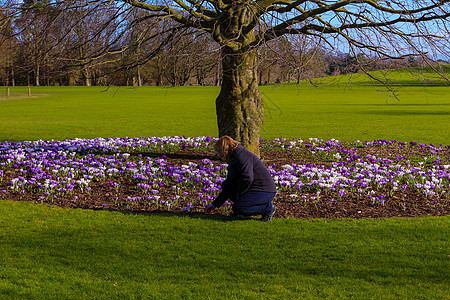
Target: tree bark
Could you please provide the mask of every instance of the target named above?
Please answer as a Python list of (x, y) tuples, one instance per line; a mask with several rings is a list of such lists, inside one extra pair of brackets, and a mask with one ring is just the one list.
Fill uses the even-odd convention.
[(37, 65), (35, 71), (35, 82), (36, 86), (40, 86), (40, 69), (39, 65)]
[(140, 88), (142, 85), (142, 81), (140, 69), (140, 65), (138, 63), (137, 68), (137, 83)]
[(227, 135), (240, 142), (246, 149), (259, 156), (259, 148), (260, 128), (264, 119), (264, 106), (259, 91), (257, 80), (257, 53), (256, 49), (248, 49), (241, 51), (236, 51), (229, 47), (224, 47), (222, 51), (222, 64), (223, 70), (221, 91), (216, 100), (216, 110), (219, 133), (219, 137)]
[(83, 66), (82, 69), (82, 75), (84, 78), (84, 85), (89, 87), (92, 86), (91, 75), (90, 71), (87, 66)]
[(15, 84), (15, 80), (14, 67), (11, 68), (11, 73), (12, 85), (14, 88)]

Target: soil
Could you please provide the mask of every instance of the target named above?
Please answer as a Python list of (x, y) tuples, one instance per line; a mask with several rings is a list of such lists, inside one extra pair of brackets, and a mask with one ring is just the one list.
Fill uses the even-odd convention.
[[(292, 192), (279, 192), (274, 201), (276, 208), (275, 218), (291, 217), (304, 219), (313, 218), (368, 218), (432, 216), (450, 215), (450, 204), (448, 199), (442, 199), (437, 203), (414, 191), (409, 189), (399, 191), (387, 197), (383, 205), (374, 203), (370, 198), (359, 198), (354, 195), (348, 194), (336, 201), (332, 195), (304, 191), (303, 195), (308, 197), (304, 200), (300, 197), (292, 197)], [(147, 205), (123, 200), (114, 200), (116, 195), (135, 197), (139, 195), (133, 178), (120, 178), (120, 188), (117, 192), (112, 185), (106, 181), (99, 181), (94, 183), (89, 194), (78, 191), (71, 195), (51, 199), (47, 198), (42, 199), (42, 194), (27, 192), (22, 193), (8, 191), (0, 195), (0, 199), (4, 199), (51, 204), (66, 208), (100, 209), (105, 210), (114, 210), (136, 212), (146, 212), (169, 211), (173, 213), (188, 214), (206, 213), (200, 203), (189, 210), (185, 210), (187, 203), (194, 203), (193, 199), (198, 198), (201, 188), (192, 189), (176, 203), (169, 208), (164, 206)], [(223, 163), (211, 156), (212, 153), (200, 150), (190, 151), (181, 150), (175, 153), (135, 153), (131, 155), (144, 155), (154, 157), (160, 157), (164, 155), (169, 164), (177, 166), (192, 162), (200, 164), (202, 159), (209, 158), (215, 165)], [(300, 153), (295, 153), (288, 151), (261, 151), (261, 158), (268, 165), (302, 164), (306, 163), (305, 156)], [(173, 187), (164, 187), (159, 189), (159, 197), (169, 199), (175, 195)], [(228, 215), (230, 211), (229, 207), (228, 209), (215, 210), (213, 214)], [(6, 180), (0, 183), (0, 190), (7, 189), (8, 170), (5, 174)], [(395, 154), (396, 149), (383, 148), (383, 151), (391, 151)]]

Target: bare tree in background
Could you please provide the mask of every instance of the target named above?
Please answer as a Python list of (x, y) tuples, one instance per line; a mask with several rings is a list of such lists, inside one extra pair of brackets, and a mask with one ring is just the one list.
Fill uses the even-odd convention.
[(318, 77), (323, 74), (323, 66), (321, 54), (321, 48), (319, 43), (318, 45), (319, 40), (312, 38), (308, 36), (295, 35), (290, 38), (290, 43), (292, 46), (292, 50), (287, 58), (287, 62), (292, 73), (296, 80), (296, 83), (299, 84), (301, 79), (308, 79)]
[(357, 59), (360, 53), (385, 58), (401, 58), (409, 55), (420, 56), (424, 59), (445, 57), (449, 56), (450, 0), (398, 0), (390, 1), (360, 0), (177, 0), (170, 1), (152, 0), (101, 0), (67, 1), (61, 0), (45, 4), (67, 10), (75, 9), (78, 5), (88, 5), (102, 10), (109, 9), (114, 11), (112, 15), (118, 23), (110, 45), (112, 49), (119, 46), (114, 40), (118, 42), (131, 28), (123, 23), (132, 9), (140, 9), (145, 12), (141, 20), (153, 19), (156, 24), (170, 19), (179, 27), (187, 30), (189, 28), (208, 33), (221, 48), (222, 80), (221, 91), (216, 100), (216, 108), (219, 136), (228, 135), (238, 140), (251, 151), (259, 155), (259, 143), (260, 129), (264, 119), (264, 107), (259, 93), (257, 76), (258, 56), (258, 48), (268, 42), (285, 35), (295, 35), (315, 37), (328, 45), (349, 53)]
[[(196, 85), (204, 85), (208, 77), (214, 78), (214, 74), (216, 74), (221, 71), (217, 62), (220, 60), (220, 49), (218, 44), (214, 42), (209, 34), (204, 33), (197, 34), (193, 42), (191, 55), (195, 56), (194, 57), (194, 72), (194, 76), (196, 79)], [(210, 84), (215, 84), (215, 82), (211, 82)]]
[(47, 67), (47, 57), (51, 47), (50, 47), (52, 35), (51, 28), (52, 28), (50, 20), (54, 19), (55, 10), (49, 6), (45, 6), (40, 2), (34, 2), (30, 0), (26, 0), (19, 6), (20, 13), (19, 17), (15, 19), (15, 24), (19, 30), (16, 36), (18, 40), (19, 50), (24, 61), (21, 65), (25, 67), (29, 78), (33, 77), (35, 86), (39, 86), (41, 82), (41, 76), (43, 69)]
[(0, 11), (0, 20), (2, 20), (0, 23), (0, 62), (0, 80), (5, 83), (6, 86), (14, 86), (15, 84), (14, 65), (13, 54), (16, 50), (17, 40), (12, 38), (13, 34), (12, 29), (11, 19), (8, 18), (8, 11)]

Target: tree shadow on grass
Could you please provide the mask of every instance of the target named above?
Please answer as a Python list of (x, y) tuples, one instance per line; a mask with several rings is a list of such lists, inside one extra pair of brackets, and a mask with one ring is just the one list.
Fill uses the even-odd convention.
[[(427, 81), (419, 82), (416, 80), (390, 80), (387, 84), (388, 86), (395, 87), (421, 87), (425, 88), (436, 87), (445, 87), (450, 86), (448, 82), (444, 80), (440, 81)], [(381, 83), (375, 82), (366, 81), (364, 82), (356, 83), (362, 86), (377, 87), (384, 87), (385, 85)]]
[(375, 111), (370, 111), (362, 112), (362, 114), (382, 115), (391, 116), (403, 116), (418, 115), (443, 116), (448, 116), (450, 112), (442, 111), (420, 111), (416, 110), (412, 111), (404, 110), (373, 110)]
[(366, 107), (385, 107), (389, 108), (396, 107), (400, 108), (415, 107), (422, 107), (443, 106), (450, 106), (450, 103), (414, 103), (416, 104), (410, 103), (404, 103), (400, 101), (395, 101), (397, 102), (381, 103), (355, 103), (339, 104), (339, 106), (345, 106)]
[(252, 217), (246, 217), (242, 216), (236, 217), (231, 217), (227, 215), (223, 215), (216, 213), (194, 212), (173, 212), (167, 211), (169, 212), (161, 211), (116, 211), (126, 215), (136, 215), (147, 216), (152, 217), (150, 216), (168, 217), (166, 218), (175, 217), (182, 217), (196, 219), (207, 220), (219, 222), (247, 221), (252, 220), (258, 220), (258, 218)]

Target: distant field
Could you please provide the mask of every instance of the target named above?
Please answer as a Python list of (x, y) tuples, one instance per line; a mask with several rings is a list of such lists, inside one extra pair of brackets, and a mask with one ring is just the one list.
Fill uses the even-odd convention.
[[(37, 97), (12, 100), (0, 101), (0, 140), (55, 139), (75, 138), (109, 137), (168, 135), (215, 135), (214, 102), (218, 89), (214, 87), (203, 88), (199, 87), (167, 88), (147, 87), (136, 89), (124, 87), (112, 87), (106, 91), (106, 87), (33, 87), (32, 94)], [(25, 94), (27, 87), (12, 89), (12, 97), (15, 92)]]
[(261, 89), (266, 107), (266, 119), (261, 136), (270, 138), (279, 137), (299, 137), (303, 138), (316, 137), (327, 139), (335, 138), (346, 141), (384, 139), (389, 140), (408, 141), (412, 140), (425, 143), (450, 144), (450, 87), (435, 87), (426, 89), (422, 87), (416, 87), (400, 88), (397, 94), (400, 100), (395, 99), (388, 93), (370, 86), (351, 86), (332, 86), (308, 87), (298, 86), (266, 87)]
[(450, 86), (450, 65), (443, 65), (441, 66), (435, 66), (433, 71), (430, 67), (422, 68), (389, 70), (369, 72), (370, 76), (366, 74), (362, 73), (351, 74), (347, 75), (335, 76), (313, 79), (312, 82), (319, 83), (332, 83), (338, 85), (362, 85), (399, 87), (412, 86), (424, 87), (441, 86)]
[[(450, 86), (446, 86), (443, 80), (437, 86), (415, 80), (412, 75), (396, 72), (385, 75), (395, 79), (391, 83), (396, 92), (398, 100), (381, 85), (372, 84), (367, 76), (359, 74), (348, 77), (338, 77), (315, 80), (316, 87), (309, 84), (264, 86), (259, 89), (265, 104), (265, 120), (260, 137), (267, 139), (282, 137), (340, 139), (345, 141), (381, 139), (440, 144), (450, 144)], [(26, 87), (11, 87), (11, 100), (7, 99), (6, 92), (0, 95), (0, 140), (22, 140), (106, 137), (159, 136), (184, 135), (188, 136), (217, 135), (215, 108), (215, 99), (220, 91), (218, 87), (163, 87), (142, 87), (138, 88), (120, 87), (32, 87), (32, 98), (28, 98)], [(380, 78), (386, 74), (374, 74)]]

